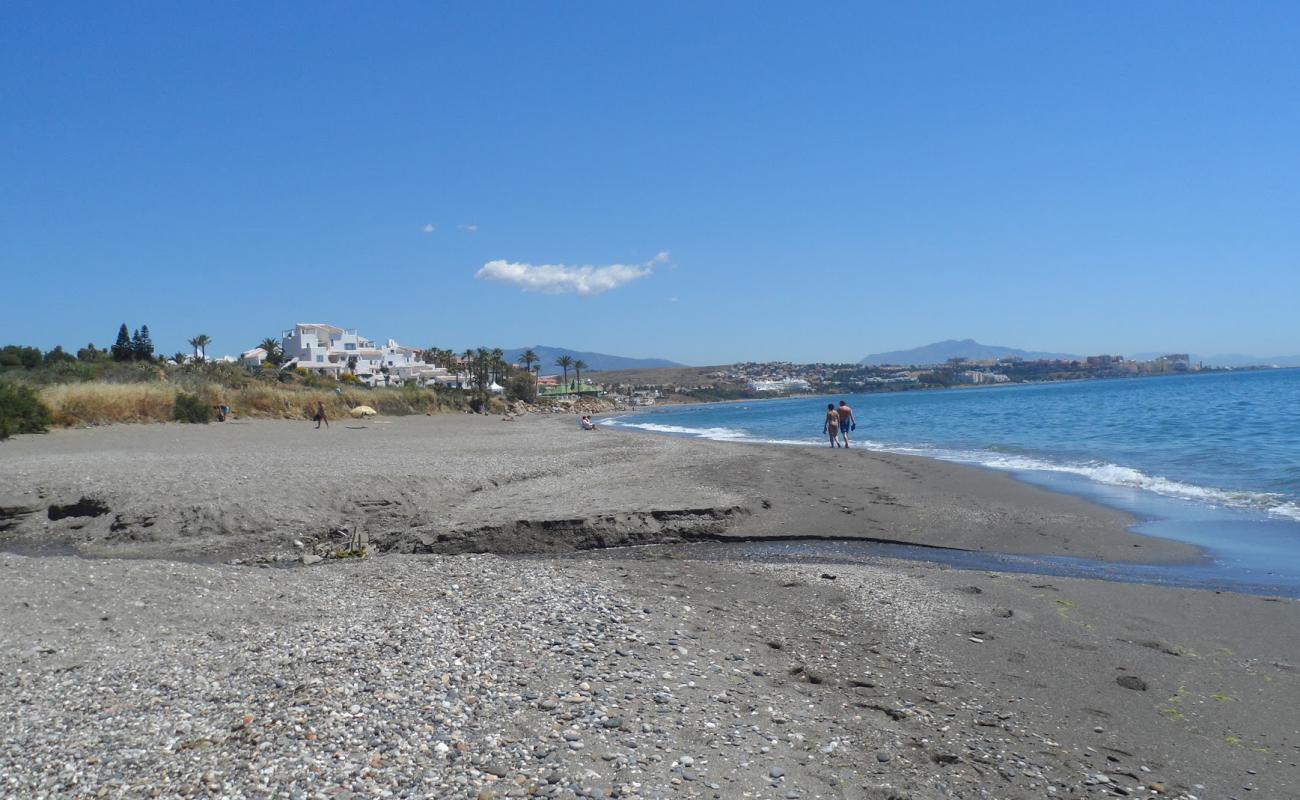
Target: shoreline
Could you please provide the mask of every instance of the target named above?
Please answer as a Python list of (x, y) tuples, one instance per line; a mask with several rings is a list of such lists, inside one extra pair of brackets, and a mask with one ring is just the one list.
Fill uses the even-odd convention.
[[(1125, 466), (1129, 460), (1094, 461), (1064, 460), (1047, 456), (990, 454), (973, 447), (903, 446), (859, 439), (857, 447), (876, 452), (929, 459), (1009, 476), (1018, 481), (1048, 491), (1071, 496), (1131, 515), (1133, 532), (1154, 539), (1170, 540), (1196, 547), (1210, 558), (1232, 564), (1237, 571), (1270, 572), (1274, 563), (1255, 549), (1265, 541), (1281, 547), (1286, 534), (1300, 534), (1300, 522), (1295, 505), (1272, 489), (1219, 489), (1216, 484), (1164, 478), (1159, 468)], [(680, 409), (664, 409), (662, 416), (650, 410), (615, 414), (610, 426), (630, 432), (740, 444), (759, 444), (817, 448), (819, 442), (810, 437), (787, 439), (768, 422), (759, 422), (761, 434), (745, 429), (747, 414), (730, 423), (709, 417), (702, 419)], [(1300, 587), (1300, 573), (1293, 570), (1281, 578)], [(1210, 535), (1211, 525), (1218, 525), (1224, 533), (1220, 536)], [(1262, 525), (1258, 539), (1246, 528)], [(756, 412), (758, 420), (766, 420), (773, 413)], [(1284, 549), (1289, 558), (1295, 548)]]

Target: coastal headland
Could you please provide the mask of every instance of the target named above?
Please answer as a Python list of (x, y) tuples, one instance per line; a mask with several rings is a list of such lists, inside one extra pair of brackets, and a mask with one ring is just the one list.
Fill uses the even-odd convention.
[[(845, 798), (1288, 797), (1299, 780), (1300, 629), (1295, 600), (1034, 575), (968, 571), (887, 557), (831, 564), (810, 551), (782, 563), (727, 556), (727, 540), (855, 537), (936, 547), (1162, 564), (1199, 559), (1193, 547), (1130, 533), (1128, 516), (981, 469), (892, 454), (579, 431), (571, 418), (452, 416), (335, 422), (329, 430), (292, 422), (118, 426), (19, 437), (0, 446), (0, 701), (0, 797), (841, 797)], [(337, 557), (363, 533), (372, 557)]]

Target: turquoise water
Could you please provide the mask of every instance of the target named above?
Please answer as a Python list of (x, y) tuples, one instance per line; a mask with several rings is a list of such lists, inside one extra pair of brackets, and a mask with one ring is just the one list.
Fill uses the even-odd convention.
[(666, 434), (742, 442), (770, 442), (798, 446), (827, 446), (820, 429), (827, 401), (845, 399), (856, 410), (857, 430), (850, 434), (855, 446), (933, 457), (1007, 471), (1031, 483), (1079, 494), (1134, 513), (1143, 519), (1137, 531), (1196, 544), (1208, 552), (1208, 567), (1227, 582), (1277, 585), (1289, 595), (1300, 591), (1300, 370), (1275, 370), (938, 391), (922, 391), (671, 407), (610, 419), (611, 425)]

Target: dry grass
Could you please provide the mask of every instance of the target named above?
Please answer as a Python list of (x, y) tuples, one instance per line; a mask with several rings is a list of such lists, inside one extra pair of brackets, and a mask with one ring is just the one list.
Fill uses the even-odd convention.
[(194, 393), (205, 403), (215, 406), (222, 404), (229, 406), (238, 418), (311, 419), (318, 403), (323, 403), (330, 418), (344, 418), (354, 406), (367, 405), (386, 415), (428, 414), (462, 410), (465, 406), (464, 398), (457, 396), (440, 395), (430, 390), (409, 388), (351, 389), (340, 394), (326, 389), (258, 384), (231, 389), (214, 383), (182, 386), (162, 382), (127, 384), (90, 382), (49, 386), (40, 389), (40, 398), (52, 411), (56, 425), (72, 426), (93, 424), (163, 422), (171, 421), (177, 391)]
[(171, 420), (176, 391), (165, 384), (120, 384), (82, 383), (47, 386), (40, 391), (41, 400), (50, 408), (58, 425), (102, 424), (113, 422), (151, 422)]

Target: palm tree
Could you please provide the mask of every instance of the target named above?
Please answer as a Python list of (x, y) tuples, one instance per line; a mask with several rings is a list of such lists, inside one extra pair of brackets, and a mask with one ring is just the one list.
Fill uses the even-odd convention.
[[(526, 373), (532, 374), (533, 365), (538, 363), (539, 360), (534, 350), (528, 349), (520, 356), (520, 360), (524, 365)], [(536, 394), (537, 386), (535, 381), (534, 390), (534, 394)]]
[(264, 350), (267, 355), (265, 360), (269, 363), (275, 365), (279, 365), (282, 361), (282, 352), (280, 343), (275, 339), (271, 337), (267, 337), (260, 342), (258, 347)]
[[(501, 348), (494, 348), (490, 353), (493, 369), (498, 378), (508, 377), (508, 370), (504, 358), (504, 354)], [(494, 378), (494, 382), (504, 385), (504, 380), (499, 380)]]
[(573, 365), (573, 359), (567, 355), (562, 355), (555, 360), (555, 365), (563, 368), (564, 372), (564, 384), (567, 388), (568, 384), (567, 374), (569, 367)]
[(475, 372), (475, 379), (481, 403), (486, 404), (490, 392), (489, 385), (489, 377), (492, 364), (490, 351), (480, 346), (473, 353)]
[(466, 374), (466, 380), (462, 383), (466, 385), (472, 382), (473, 376), (473, 367), (475, 354), (473, 349), (466, 349), (461, 355), (460, 365)]
[(211, 341), (210, 337), (206, 334), (201, 334), (187, 341), (194, 348), (195, 356), (201, 361), (206, 361), (206, 347)]
[(586, 362), (580, 359), (574, 361), (572, 365), (575, 371), (577, 388), (581, 389), (581, 369), (586, 368), (588, 366)]

